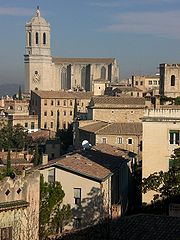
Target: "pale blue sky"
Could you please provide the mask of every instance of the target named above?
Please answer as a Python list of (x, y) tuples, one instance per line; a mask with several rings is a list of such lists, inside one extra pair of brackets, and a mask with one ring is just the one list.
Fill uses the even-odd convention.
[(167, 62), (172, 63), (180, 62), (180, 0), (0, 0), (0, 84), (5, 83), (23, 83), (24, 79), (24, 68), (23, 57), (25, 45), (25, 22), (30, 20), (34, 14), (37, 5), (40, 5), (41, 14), (51, 23), (51, 46), (53, 56), (74, 57), (116, 57), (120, 65), (120, 75), (121, 79), (129, 77), (133, 74), (154, 74), (157, 70), (159, 63)]

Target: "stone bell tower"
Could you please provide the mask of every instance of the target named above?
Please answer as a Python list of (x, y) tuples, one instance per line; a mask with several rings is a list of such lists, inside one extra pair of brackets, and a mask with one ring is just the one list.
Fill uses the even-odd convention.
[(25, 84), (25, 92), (29, 92), (32, 90), (53, 90), (53, 80), (52, 61), (50, 43), (50, 25), (41, 15), (39, 7), (38, 6), (34, 17), (27, 23), (25, 27), (26, 31), (26, 42), (25, 53), (24, 58), (26, 79)]

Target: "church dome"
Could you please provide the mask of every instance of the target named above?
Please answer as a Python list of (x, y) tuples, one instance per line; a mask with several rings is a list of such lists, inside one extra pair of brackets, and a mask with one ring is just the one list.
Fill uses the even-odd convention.
[(42, 18), (40, 13), (39, 6), (36, 11), (35, 15), (28, 24), (37, 25), (49, 25), (49, 24), (43, 17)]

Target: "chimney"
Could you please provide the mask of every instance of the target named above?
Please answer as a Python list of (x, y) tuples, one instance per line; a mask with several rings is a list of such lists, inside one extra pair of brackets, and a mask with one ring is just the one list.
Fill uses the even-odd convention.
[(44, 165), (48, 164), (48, 154), (43, 154), (42, 157), (42, 164)]

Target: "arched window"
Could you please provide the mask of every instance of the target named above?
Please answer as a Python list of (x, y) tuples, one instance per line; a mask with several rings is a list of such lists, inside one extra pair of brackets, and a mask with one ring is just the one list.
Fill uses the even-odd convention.
[(35, 36), (36, 40), (36, 44), (38, 44), (39, 40), (38, 32), (37, 31)]
[(86, 69), (84, 66), (81, 70), (81, 87), (85, 89), (86, 75)]
[(101, 77), (102, 79), (106, 79), (106, 68), (103, 66), (101, 69)]
[(175, 75), (172, 75), (171, 78), (171, 86), (175, 86)]
[(31, 32), (28, 33), (28, 38), (29, 46), (31, 46)]
[(43, 36), (43, 44), (46, 45), (46, 33), (44, 31)]
[(67, 89), (67, 70), (64, 66), (61, 71), (61, 89)]

